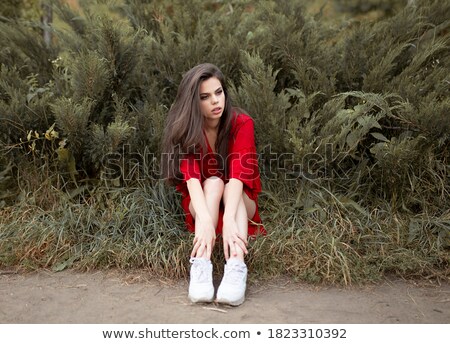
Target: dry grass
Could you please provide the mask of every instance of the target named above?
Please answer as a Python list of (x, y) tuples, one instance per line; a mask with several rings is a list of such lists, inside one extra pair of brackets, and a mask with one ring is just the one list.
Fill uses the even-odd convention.
[[(267, 187), (260, 199), (263, 220), (269, 234), (251, 241), (248, 263), (252, 276), (263, 279), (283, 276), (314, 283), (339, 284), (360, 284), (375, 281), (387, 273), (405, 277), (449, 278), (449, 262), (448, 237), (450, 221), (448, 212), (439, 217), (416, 216), (412, 218), (381, 208), (374, 209), (370, 212), (362, 212), (340, 201), (338, 195), (324, 194), (315, 188), (304, 189), (302, 196), (309, 197), (310, 208), (301, 207), (285, 184), (286, 190), (271, 191), (275, 182), (266, 182)], [(20, 206), (2, 209), (0, 224), (0, 266), (28, 269), (51, 268), (57, 271), (67, 268), (75, 268), (83, 270), (117, 268), (124, 270), (144, 269), (154, 276), (169, 278), (183, 278), (187, 276), (191, 237), (183, 228), (183, 219), (175, 192), (160, 182), (136, 188), (123, 188), (111, 189), (98, 187), (87, 191), (77, 200), (69, 200), (61, 192), (59, 205), (48, 211), (24, 201)], [(219, 249), (212, 256), (218, 273), (222, 269), (223, 255)]]

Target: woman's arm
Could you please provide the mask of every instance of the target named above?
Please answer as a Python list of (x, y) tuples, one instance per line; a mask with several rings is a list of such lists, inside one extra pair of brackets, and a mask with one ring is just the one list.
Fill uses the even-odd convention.
[(203, 190), (200, 182), (201, 181), (195, 178), (190, 178), (187, 182), (187, 186), (191, 200), (191, 204), (195, 212), (195, 237), (193, 243), (193, 249), (191, 253), (191, 257), (203, 257), (210, 260), (212, 249), (216, 240), (215, 230), (212, 218), (209, 212)]

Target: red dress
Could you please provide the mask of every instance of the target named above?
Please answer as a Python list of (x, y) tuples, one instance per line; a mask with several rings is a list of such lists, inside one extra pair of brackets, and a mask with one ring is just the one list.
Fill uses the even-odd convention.
[[(267, 234), (262, 224), (258, 208), (257, 198), (261, 190), (261, 185), (254, 136), (254, 126), (252, 118), (245, 114), (238, 114), (232, 122), (228, 150), (228, 155), (226, 162), (228, 172), (228, 176), (224, 176), (222, 172), (218, 169), (218, 164), (216, 159), (221, 157), (214, 154), (208, 142), (208, 154), (189, 155), (185, 156), (180, 162), (180, 171), (183, 176), (183, 180), (177, 184), (177, 189), (182, 195), (182, 207), (186, 215), (185, 219), (187, 228), (191, 233), (195, 231), (194, 219), (189, 210), (190, 196), (187, 187), (187, 180), (194, 178), (198, 179), (202, 183), (208, 178), (215, 176), (220, 178), (226, 183), (230, 178), (235, 178), (243, 182), (243, 190), (256, 204), (256, 210), (253, 218), (249, 220), (248, 227), (248, 235), (253, 236), (260, 234)], [(223, 203), (220, 204), (218, 224), (216, 231), (217, 235), (222, 233), (223, 219)]]

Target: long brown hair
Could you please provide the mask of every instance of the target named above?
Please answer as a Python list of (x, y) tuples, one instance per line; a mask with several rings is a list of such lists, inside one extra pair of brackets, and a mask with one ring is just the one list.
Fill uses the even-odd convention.
[(173, 104), (168, 113), (165, 127), (163, 135), (162, 150), (162, 174), (168, 181), (175, 184), (182, 179), (179, 168), (180, 156), (183, 154), (207, 153), (207, 144), (206, 139), (203, 133), (204, 119), (200, 109), (200, 100), (199, 89), (202, 82), (212, 77), (216, 77), (220, 81), (225, 97), (225, 106), (219, 123), (218, 136), (216, 141), (215, 150), (222, 158), (218, 160), (222, 173), (226, 174), (226, 166), (225, 162), (227, 157), (229, 137), (233, 115), (233, 111), (224, 76), (217, 66), (209, 63), (205, 63), (196, 66), (187, 72), (183, 77), (178, 89), (177, 95)]

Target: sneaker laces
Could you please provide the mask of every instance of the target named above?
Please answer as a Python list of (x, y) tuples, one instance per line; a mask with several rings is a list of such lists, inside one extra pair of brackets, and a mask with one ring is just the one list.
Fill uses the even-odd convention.
[(224, 277), (223, 278), (226, 283), (232, 284), (236, 285), (242, 283), (247, 271), (246, 265), (245, 264), (233, 263), (227, 263), (225, 269)]
[(191, 270), (191, 278), (195, 280), (198, 284), (199, 283), (209, 282), (212, 278), (210, 270), (208, 268), (210, 263), (208, 260), (201, 258), (191, 258), (189, 263), (192, 263)]

